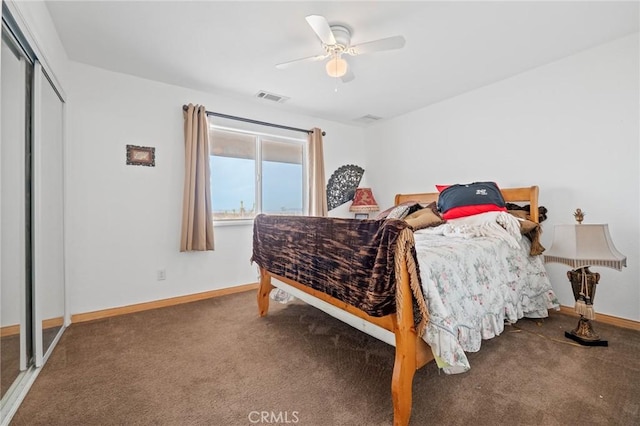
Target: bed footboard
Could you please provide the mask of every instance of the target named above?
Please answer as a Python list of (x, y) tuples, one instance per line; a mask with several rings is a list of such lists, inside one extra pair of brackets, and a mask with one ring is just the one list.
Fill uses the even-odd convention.
[[(273, 277), (283, 282), (315, 297), (394, 333), (395, 337), (395, 359), (391, 385), (391, 390), (393, 406), (393, 424), (397, 426), (405, 426), (409, 424), (412, 407), (412, 387), (415, 371), (434, 359), (431, 349), (417, 333), (414, 323), (412, 297), (403, 297), (398, 307), (398, 311), (394, 314), (382, 317), (372, 317), (360, 310), (330, 296), (280, 276), (274, 275)], [(271, 281), (273, 275), (261, 266), (260, 271), (260, 284), (257, 294), (258, 311), (261, 317), (267, 315), (270, 301), (269, 297), (271, 290), (275, 288)], [(398, 286), (402, 288), (404, 294), (410, 295), (409, 274), (405, 265), (401, 270)]]
[(269, 294), (274, 287), (273, 278), (310, 296), (312, 301), (320, 300), (392, 333), (388, 336), (396, 348), (391, 388), (395, 425), (407, 425), (411, 414), (413, 378), (416, 370), (433, 359), (430, 348), (420, 336), (420, 331), (425, 329), (428, 313), (420, 282), (414, 246), (413, 231), (405, 221), (394, 219), (382, 221), (356, 221), (348, 219), (317, 217), (291, 217), (258, 215), (254, 222), (254, 246), (252, 259), (260, 268), (260, 284), (257, 297), (259, 316), (265, 316), (269, 308)]

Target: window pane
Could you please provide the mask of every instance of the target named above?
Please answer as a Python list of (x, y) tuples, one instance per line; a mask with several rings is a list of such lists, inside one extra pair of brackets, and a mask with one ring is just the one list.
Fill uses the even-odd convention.
[(254, 218), (256, 209), (255, 164), (255, 147), (256, 141), (255, 136), (218, 130), (216, 129), (210, 133), (211, 156), (210, 154), (211, 178), (212, 206), (214, 220), (228, 220)]
[(269, 214), (303, 215), (303, 150), (301, 144), (262, 140), (262, 212)]

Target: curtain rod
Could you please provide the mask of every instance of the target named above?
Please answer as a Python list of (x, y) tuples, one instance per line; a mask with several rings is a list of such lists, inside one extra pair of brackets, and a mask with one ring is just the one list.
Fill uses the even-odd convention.
[[(313, 130), (310, 130), (292, 127), (277, 124), (255, 120), (241, 117), (224, 114), (215, 112), (206, 111), (207, 116), (215, 116), (228, 119), (250, 123), (255, 124), (272, 127), (295, 131), (307, 133), (308, 134), (313, 133)], [(183, 109), (185, 112), (188, 108), (187, 105), (183, 105)], [(326, 131), (322, 131), (322, 136), (326, 135)]]

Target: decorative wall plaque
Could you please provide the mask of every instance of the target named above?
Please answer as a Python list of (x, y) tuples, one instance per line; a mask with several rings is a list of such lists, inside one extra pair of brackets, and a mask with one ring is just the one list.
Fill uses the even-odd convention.
[(155, 166), (155, 147), (146, 147), (131, 145), (126, 145), (126, 165), (137, 165), (153, 167)]

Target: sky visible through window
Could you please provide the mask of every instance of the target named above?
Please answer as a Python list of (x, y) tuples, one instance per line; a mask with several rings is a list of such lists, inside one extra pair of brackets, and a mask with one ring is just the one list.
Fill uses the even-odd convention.
[[(254, 209), (255, 197), (255, 161), (250, 159), (216, 156), (210, 156), (211, 171), (212, 205), (214, 212), (224, 212), (239, 211), (242, 202), (244, 209), (248, 211)], [(264, 161), (262, 170), (263, 190), (262, 200), (263, 204), (262, 211), (268, 213), (302, 212), (302, 165), (278, 162)]]

